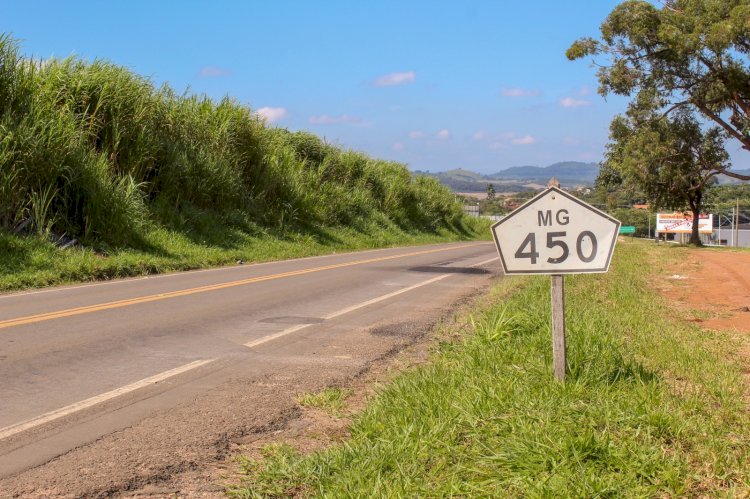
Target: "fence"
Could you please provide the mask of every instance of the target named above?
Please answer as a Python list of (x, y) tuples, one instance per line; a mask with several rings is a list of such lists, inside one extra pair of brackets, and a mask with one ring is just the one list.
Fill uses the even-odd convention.
[(711, 243), (723, 246), (727, 246), (750, 247), (750, 226), (743, 228), (743, 225), (740, 225), (737, 230), (733, 230), (729, 227), (724, 227), (714, 228), (713, 234), (711, 236)]

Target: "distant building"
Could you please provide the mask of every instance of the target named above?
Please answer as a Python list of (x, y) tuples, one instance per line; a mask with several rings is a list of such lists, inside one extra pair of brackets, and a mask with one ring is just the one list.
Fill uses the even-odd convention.
[(475, 217), (479, 217), (479, 206), (477, 205), (464, 205), (464, 211), (467, 215)]
[(634, 204), (633, 207), (633, 209), (649, 210), (650, 209), (650, 205), (648, 204)]
[(512, 211), (519, 207), (520, 203), (512, 199), (505, 198), (503, 205), (504, 208), (509, 210)]
[(711, 239), (714, 244), (725, 246), (735, 246), (735, 233), (737, 236), (737, 246), (742, 247), (750, 247), (750, 224), (745, 223), (737, 225), (737, 230), (736, 234), (731, 225), (726, 225), (719, 227), (714, 227)]

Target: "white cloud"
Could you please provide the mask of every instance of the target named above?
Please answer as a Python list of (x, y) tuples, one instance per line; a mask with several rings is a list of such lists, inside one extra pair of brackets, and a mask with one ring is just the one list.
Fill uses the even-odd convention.
[(280, 120), (287, 116), (288, 113), (286, 109), (282, 107), (262, 107), (256, 111), (256, 115), (257, 114), (264, 118), (268, 123), (272, 123)]
[(435, 136), (438, 139), (443, 140), (448, 139), (450, 135), (448, 130), (447, 129), (443, 129), (439, 131), (438, 131)]
[(202, 78), (208, 78), (228, 76), (232, 73), (227, 69), (222, 68), (214, 66), (204, 66), (199, 72), (199, 76)]
[(330, 124), (353, 123), (360, 123), (361, 121), (359, 118), (345, 114), (338, 116), (331, 116), (324, 114), (323, 115), (310, 117), (308, 121), (312, 124), (319, 124), (326, 125)]
[(416, 75), (414, 71), (409, 71), (405, 72), (397, 72), (391, 73), (381, 76), (374, 80), (373, 85), (377, 87), (396, 86), (414, 82), (416, 78)]
[(591, 103), (590, 101), (582, 99), (578, 99), (571, 97), (566, 97), (560, 100), (560, 106), (567, 108), (573, 108), (590, 105)]
[(494, 141), (487, 145), (490, 150), (500, 150), (507, 149), (508, 145), (502, 142), (498, 141)]
[(583, 142), (581, 140), (575, 137), (569, 136), (567, 136), (563, 138), (563, 143), (566, 145), (570, 145), (572, 146), (579, 145)]
[(410, 131), (408, 135), (409, 135), (409, 138), (414, 139), (421, 139), (426, 137), (425, 133), (421, 131)]
[(511, 140), (512, 143), (516, 145), (530, 145), (535, 143), (537, 139), (530, 135), (525, 135), (521, 137), (517, 137)]
[(392, 145), (392, 149), (395, 151), (401, 151), (405, 149), (405, 145), (402, 143), (397, 142)]
[(579, 90), (578, 94), (581, 96), (586, 96), (591, 95), (592, 91), (591, 87), (587, 85), (583, 85)]
[(484, 131), (480, 130), (480, 131), (475, 132), (472, 137), (474, 141), (481, 141), (485, 139), (487, 135), (486, 134)]
[(535, 89), (527, 89), (516, 87), (508, 87), (501, 90), (501, 95), (504, 97), (530, 97), (539, 95), (539, 91)]

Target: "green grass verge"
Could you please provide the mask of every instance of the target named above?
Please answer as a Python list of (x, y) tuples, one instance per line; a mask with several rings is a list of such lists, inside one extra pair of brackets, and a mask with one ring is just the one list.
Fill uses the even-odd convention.
[(358, 227), (318, 228), (314, 230), (277, 232), (260, 228), (253, 231), (224, 226), (219, 223), (203, 227), (201, 231), (182, 231), (157, 228), (147, 231), (138, 248), (124, 248), (112, 249), (105, 254), (88, 248), (59, 249), (42, 237), (20, 237), (0, 229), (0, 291), (4, 291), (69, 283), (134, 276), (233, 264), (239, 260), (250, 263), (327, 254), (338, 251), (352, 251), (402, 245), (410, 245), (469, 240), (489, 236), (488, 222), (481, 220), (477, 221), (467, 220), (464, 233), (443, 229), (432, 232), (404, 231), (394, 226), (375, 223)]
[(346, 407), (346, 400), (351, 394), (351, 390), (337, 387), (330, 387), (315, 393), (308, 393), (300, 394), (297, 398), (297, 402), (303, 407), (319, 409), (324, 411), (332, 416), (340, 416)]
[(750, 462), (750, 421), (736, 338), (674, 321), (668, 305), (648, 290), (647, 279), (661, 272), (660, 263), (684, 256), (687, 249), (632, 243), (619, 244), (609, 274), (566, 277), (569, 379), (563, 385), (552, 380), (550, 327), (549, 278), (541, 277), (505, 279), (494, 292), (497, 298), (510, 288), (517, 288), (508, 298), (474, 314), (472, 332), (463, 341), (443, 342), (429, 363), (402, 375), (385, 388), (353, 424), (350, 439), (342, 444), (305, 457), (284, 444), (267, 447), (264, 460), (246, 460), (247, 478), (228, 493), (240, 497), (302, 495), (334, 497), (493, 496), (542, 497), (732, 496), (748, 494)]

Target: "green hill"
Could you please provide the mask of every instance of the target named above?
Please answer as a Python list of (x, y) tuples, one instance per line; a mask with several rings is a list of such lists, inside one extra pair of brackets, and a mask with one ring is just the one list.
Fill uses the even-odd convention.
[(453, 179), (463, 181), (480, 181), (484, 180), (484, 176), (478, 173), (463, 169), (459, 168), (445, 171), (437, 174), (438, 178)]
[(597, 163), (588, 163), (569, 161), (555, 163), (546, 167), (526, 166), (512, 167), (487, 176), (487, 178), (494, 179), (521, 179), (542, 181), (546, 182), (552, 177), (557, 177), (558, 180), (585, 183), (593, 183), (598, 175), (599, 168)]
[[(297, 237), (324, 244), (336, 244), (326, 229), (350, 229), (372, 240), (365, 245), (387, 244), (397, 234), (466, 234), (466, 219), (453, 194), (432, 177), (412, 176), (404, 164), (371, 158), (361, 153), (334, 147), (312, 134), (268, 127), (251, 109), (228, 97), (217, 102), (205, 96), (177, 94), (167, 86), (157, 87), (148, 79), (107, 61), (87, 62), (73, 58), (38, 61), (20, 58), (14, 40), (0, 34), (0, 256), (7, 253), (17, 265), (31, 265), (35, 258), (17, 249), (28, 243), (17, 238), (33, 236), (44, 240), (73, 241), (104, 256), (130, 249), (160, 258), (181, 268), (202, 265), (198, 260), (185, 262), (182, 250), (171, 245), (176, 241), (218, 248), (212, 263), (231, 261), (233, 253), (249, 237)], [(140, 268), (139, 255), (113, 273), (150, 272), (157, 268)], [(0, 272), (13, 272), (15, 263), (2, 262)]]

